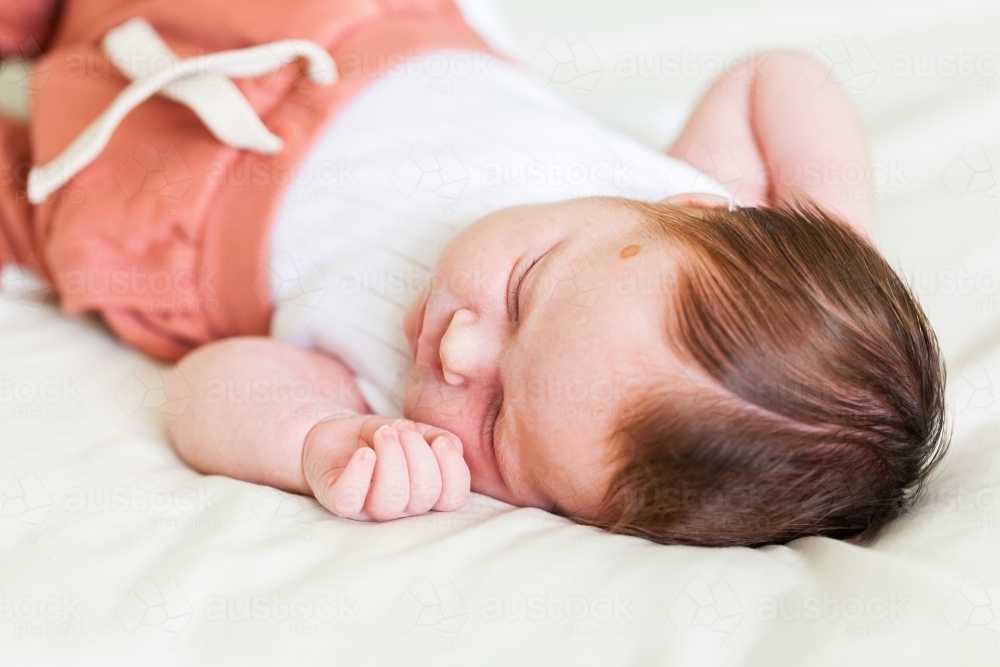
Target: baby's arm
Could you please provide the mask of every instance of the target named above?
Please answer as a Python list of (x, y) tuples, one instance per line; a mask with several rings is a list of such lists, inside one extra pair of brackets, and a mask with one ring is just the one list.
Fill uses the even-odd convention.
[(384, 520), (428, 511), (453, 509), (463, 504), (469, 493), (469, 472), (462, 456), (460, 441), (454, 435), (435, 427), (368, 414), (350, 371), (331, 356), (300, 349), (272, 339), (247, 337), (223, 340), (199, 348), (177, 363), (168, 383), (168, 396), (173, 404), (188, 403), (172, 424), (174, 448), (189, 465), (204, 473), (224, 475), (314, 496), (333, 513), (350, 518)]
[(792, 51), (773, 51), (739, 62), (722, 74), (700, 101), (684, 129), (668, 152), (733, 188), (738, 199), (748, 206), (774, 206), (784, 202), (791, 203), (796, 192), (809, 196), (826, 210), (841, 216), (863, 234), (870, 237), (873, 217), (869, 149), (862, 120), (850, 97), (825, 66), (802, 52)]

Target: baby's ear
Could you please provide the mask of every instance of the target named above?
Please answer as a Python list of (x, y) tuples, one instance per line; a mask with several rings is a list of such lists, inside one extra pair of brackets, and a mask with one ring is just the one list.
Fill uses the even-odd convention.
[(669, 205), (694, 207), (701, 208), (714, 208), (718, 207), (729, 208), (730, 199), (715, 194), (691, 192), (673, 195), (662, 200), (661, 203)]

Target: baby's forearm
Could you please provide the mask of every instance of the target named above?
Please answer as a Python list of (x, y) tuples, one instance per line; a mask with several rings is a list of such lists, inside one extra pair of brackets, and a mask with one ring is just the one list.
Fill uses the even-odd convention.
[(871, 170), (868, 145), (862, 120), (850, 97), (822, 63), (798, 51), (773, 51), (735, 63), (715, 81), (697, 105), (681, 134), (669, 150), (670, 155), (683, 159), (729, 188), (744, 205), (773, 207), (794, 202), (796, 195), (805, 195), (825, 209), (839, 215), (864, 234), (870, 234), (873, 219)]
[(331, 444), (336, 444), (330, 428), (342, 419), (346, 431), (353, 430), (353, 437), (345, 431), (343, 459), (345, 464), (357, 446), (357, 425), (352, 418), (366, 411), (350, 372), (334, 359), (321, 354), (297, 349), (274, 340), (263, 338), (234, 338), (204, 346), (181, 360), (172, 372), (167, 394), (174, 405), (186, 405), (170, 422), (174, 447), (187, 463), (203, 473), (224, 475), (304, 494), (312, 493), (303, 472), (302, 453), (307, 434), (320, 422), (326, 420), (324, 435)]
[(864, 230), (871, 229), (873, 216), (872, 177), (868, 144), (862, 119), (854, 103), (844, 88), (823, 64), (800, 52), (779, 51), (766, 54), (757, 64), (750, 113), (750, 118), (769, 176), (769, 197), (773, 204), (792, 201), (796, 193), (806, 194), (818, 203)]
[(296, 348), (271, 338), (230, 338), (204, 346), (181, 360), (172, 372), (168, 384), (169, 405), (185, 405), (171, 420), (173, 446), (188, 465), (204, 473), (219, 474), (313, 496), (338, 516), (366, 520), (389, 520), (433, 510), (447, 511), (462, 506), (470, 493), (470, 471), (464, 460), (462, 443), (455, 435), (435, 426), (370, 414), (355, 384), (353, 374), (335, 358), (318, 352)]

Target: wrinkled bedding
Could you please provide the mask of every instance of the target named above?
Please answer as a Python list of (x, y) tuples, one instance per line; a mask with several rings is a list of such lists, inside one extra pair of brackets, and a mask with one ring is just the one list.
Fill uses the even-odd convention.
[[(4, 664), (440, 664), (897, 665), (1000, 665), (1000, 148), (1000, 6), (987, 0), (851, 2), (684, 3), (502, 0), (468, 3), (498, 43), (529, 64), (540, 85), (552, 86), (609, 124), (657, 148), (667, 146), (702, 89), (728, 59), (767, 48), (800, 47), (829, 63), (857, 100), (871, 134), (878, 245), (914, 286), (940, 337), (949, 368), (950, 452), (917, 507), (867, 548), (815, 537), (759, 550), (667, 547), (582, 527), (538, 510), (517, 508), (477, 495), (461, 511), (369, 525), (334, 518), (308, 499), (231, 479), (197, 474), (180, 462), (168, 445), (168, 425), (162, 416), (165, 368), (114, 340), (96, 318), (63, 316), (29, 275), (5, 269), (0, 307), (0, 647)], [(8, 65), (0, 82), (1, 110), (23, 111), (18, 69)]]

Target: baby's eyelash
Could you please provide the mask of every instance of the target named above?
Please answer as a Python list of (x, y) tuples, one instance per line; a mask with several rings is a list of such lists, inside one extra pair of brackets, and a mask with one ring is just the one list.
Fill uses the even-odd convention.
[(508, 290), (507, 299), (509, 316), (512, 322), (518, 322), (520, 318), (520, 289), (532, 267), (545, 255), (543, 254), (534, 258), (523, 271), (521, 271), (516, 281), (512, 280), (508, 283)]
[(508, 283), (507, 298), (508, 316), (513, 323), (519, 321), (519, 293), (526, 271), (521, 273), (517, 280), (512, 280)]

